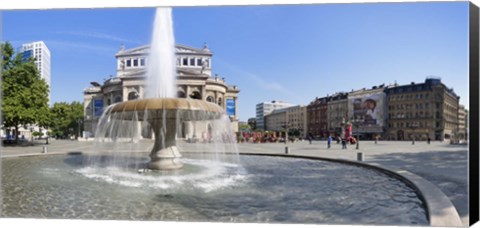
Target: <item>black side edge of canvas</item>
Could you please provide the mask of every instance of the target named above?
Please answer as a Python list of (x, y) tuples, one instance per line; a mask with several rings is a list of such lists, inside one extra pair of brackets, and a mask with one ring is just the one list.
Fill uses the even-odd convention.
[(470, 101), (469, 130), (469, 224), (472, 225), (479, 221), (479, 7), (470, 2), (469, 13), (469, 37), (470, 35), (469, 43), (470, 47), (469, 62)]

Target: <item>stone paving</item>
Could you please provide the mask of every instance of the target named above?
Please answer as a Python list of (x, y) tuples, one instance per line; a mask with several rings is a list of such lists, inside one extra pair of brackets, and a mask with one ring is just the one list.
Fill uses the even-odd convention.
[[(413, 146), (411, 142), (402, 142), (380, 141), (376, 144), (372, 141), (361, 141), (359, 150), (355, 149), (355, 145), (349, 145), (346, 150), (341, 150), (341, 144), (332, 141), (332, 147), (328, 150), (326, 141), (314, 141), (310, 145), (308, 141), (300, 141), (293, 143), (262, 143), (264, 144), (244, 143), (238, 144), (238, 152), (245, 153), (284, 154), (286, 145), (290, 149), (288, 154), (352, 160), (357, 160), (357, 153), (362, 151), (364, 158), (364, 162), (386, 168), (406, 170), (422, 177), (434, 184), (447, 195), (456, 208), (461, 218), (464, 225), (468, 225), (469, 212), (468, 209), (468, 145), (451, 145), (446, 142), (432, 142), (430, 145), (423, 141), (418, 141)], [(5, 157), (42, 154), (44, 146), (47, 146), (48, 154), (57, 153), (80, 152), (91, 152), (93, 148), (93, 142), (84, 142), (64, 140), (50, 140), (49, 145), (45, 145), (45, 141), (36, 141), (35, 145), (29, 146), (5, 146), (1, 148), (0, 156)]]

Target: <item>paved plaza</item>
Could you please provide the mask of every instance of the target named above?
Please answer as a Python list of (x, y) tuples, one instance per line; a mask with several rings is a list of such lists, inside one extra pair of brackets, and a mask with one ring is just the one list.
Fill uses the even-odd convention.
[[(362, 152), (364, 156), (364, 162), (374, 165), (397, 170), (406, 170), (422, 177), (434, 184), (447, 195), (458, 211), (464, 225), (468, 225), (468, 145), (451, 145), (446, 142), (440, 142), (436, 141), (429, 144), (423, 141), (418, 141), (413, 146), (411, 141), (398, 142), (388, 141), (380, 141), (376, 144), (372, 141), (361, 141), (358, 151), (354, 145), (349, 145), (346, 150), (341, 150), (341, 144), (333, 142), (331, 148), (327, 149), (326, 141), (312, 141), (312, 145), (307, 141), (301, 141), (287, 144), (281, 143), (244, 143), (238, 144), (238, 152), (243, 153), (285, 154), (285, 146), (289, 147), (289, 154), (351, 160), (357, 160), (357, 153)], [(87, 153), (93, 151), (93, 141), (86, 142), (63, 140), (50, 140), (49, 144), (45, 146), (45, 141), (38, 141), (34, 146), (6, 146), (1, 148), (1, 157), (7, 157), (29, 155), (43, 155), (43, 147), (47, 146), (48, 154), (57, 153), (82, 152)]]

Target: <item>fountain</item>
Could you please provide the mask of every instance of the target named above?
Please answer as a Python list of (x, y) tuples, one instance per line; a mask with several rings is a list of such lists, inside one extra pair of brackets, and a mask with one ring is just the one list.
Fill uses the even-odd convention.
[[(136, 220), (291, 223), (423, 225), (428, 223), (424, 203), (409, 185), (398, 179), (375, 170), (341, 163), (300, 158), (288, 158), (269, 156), (239, 155), (236, 145), (231, 136), (230, 123), (222, 108), (215, 104), (193, 99), (175, 98), (176, 90), (171, 9), (159, 8), (157, 12), (149, 61), (148, 86), (145, 98), (118, 103), (107, 108), (100, 119), (96, 131), (96, 148), (100, 153), (33, 156), (2, 160), (2, 179), (1, 194), (3, 198), (0, 217)], [(212, 125), (214, 136), (226, 132), (227, 137), (212, 140), (221, 144), (178, 143), (176, 137), (183, 122), (195, 122)], [(232, 153), (217, 160), (206, 160), (200, 152), (222, 151)], [(142, 135), (154, 137), (153, 147), (147, 152), (151, 142), (141, 143)], [(189, 147), (180, 161), (180, 146)], [(139, 168), (156, 171), (138, 173)]]
[(216, 104), (203, 101), (184, 98), (175, 98), (176, 92), (176, 75), (174, 39), (171, 15), (171, 8), (157, 8), (150, 51), (147, 75), (147, 82), (146, 99), (128, 101), (116, 104), (108, 108), (103, 116), (101, 117), (99, 127), (95, 134), (101, 138), (114, 136), (112, 131), (103, 131), (103, 129), (109, 129), (116, 124), (114, 120), (141, 121), (146, 121), (149, 127), (154, 133), (155, 140), (153, 149), (150, 154), (151, 161), (148, 164), (148, 169), (155, 170), (167, 170), (178, 169), (182, 167), (180, 159), (181, 155), (176, 145), (177, 128), (182, 123), (188, 121), (203, 121), (219, 119), (225, 114), (224, 110)]

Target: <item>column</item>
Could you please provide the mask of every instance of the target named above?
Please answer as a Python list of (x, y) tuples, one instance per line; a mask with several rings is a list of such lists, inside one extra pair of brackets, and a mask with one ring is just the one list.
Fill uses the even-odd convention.
[(186, 85), (188, 86), (185, 86), (185, 90), (186, 98), (189, 98), (190, 92), (190, 86)]
[(128, 99), (128, 90), (126, 86), (124, 86), (123, 89), (123, 94), (122, 101), (127, 101)]
[(139, 86), (139, 99), (144, 99), (145, 97), (144, 90), (144, 86)]

